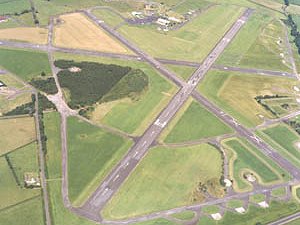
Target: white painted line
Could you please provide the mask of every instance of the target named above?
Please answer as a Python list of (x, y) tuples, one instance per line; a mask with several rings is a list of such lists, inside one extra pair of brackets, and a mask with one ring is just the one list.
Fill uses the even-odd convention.
[(112, 180), (115, 181), (119, 178), (119, 174)]
[(145, 146), (147, 142), (148, 141), (144, 141), (142, 145), (143, 146)]
[(139, 153), (137, 151), (136, 151), (133, 157), (134, 157)]
[(155, 131), (152, 131), (150, 136), (153, 136), (155, 133)]

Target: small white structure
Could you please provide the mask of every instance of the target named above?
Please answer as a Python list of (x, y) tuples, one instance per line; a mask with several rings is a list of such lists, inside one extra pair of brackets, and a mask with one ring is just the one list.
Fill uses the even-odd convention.
[(162, 18), (160, 18), (155, 22), (158, 24), (164, 26), (168, 26), (170, 23), (170, 21)]
[(174, 17), (168, 17), (168, 20), (174, 22), (179, 23), (183, 22), (179, 19)]
[(241, 214), (244, 214), (245, 213), (245, 209), (242, 207), (237, 207), (239, 208), (235, 208), (235, 211)]
[(232, 181), (228, 179), (224, 179), (225, 186), (227, 187), (231, 187), (232, 185)]
[(82, 71), (81, 70), (81, 68), (77, 67), (73, 66), (75, 67), (72, 67), (68, 68), (69, 71), (74, 73)]
[(246, 174), (245, 176), (247, 180), (248, 181), (252, 183), (256, 181), (256, 177), (254, 175), (250, 174)]
[(268, 208), (269, 206), (267, 202), (263, 201), (264, 202), (259, 202), (258, 205), (262, 208)]
[(293, 89), (298, 92), (300, 91), (300, 89), (296, 86), (294, 86)]
[(284, 57), (284, 53), (280, 53), (280, 55), (283, 59)]
[(134, 16), (140, 16), (144, 14), (141, 12), (133, 11), (131, 14)]
[(0, 87), (1, 87), (5, 86), (5, 84), (0, 81)]
[(211, 214), (211, 216), (214, 220), (218, 220), (217, 221), (222, 219), (222, 215), (219, 213), (214, 213), (216, 214)]

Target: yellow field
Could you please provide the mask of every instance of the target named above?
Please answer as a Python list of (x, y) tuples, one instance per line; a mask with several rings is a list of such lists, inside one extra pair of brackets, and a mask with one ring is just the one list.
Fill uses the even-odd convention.
[(88, 19), (83, 15), (79, 13), (69, 14), (60, 16), (61, 24), (57, 25), (54, 30), (54, 41), (55, 45), (63, 47), (76, 48), (101, 51), (119, 53), (127, 53), (131, 52), (124, 47), (98, 27), (98, 26)]
[(13, 40), (29, 42), (39, 44), (46, 44), (47, 42), (47, 40), (48, 30), (43, 28), (29, 27), (21, 27), (17, 28), (14, 28), (0, 29), (0, 39), (5, 40)]
[(7, 119), (1, 119), (0, 122), (0, 155), (4, 154), (10, 151), (22, 146), (35, 140), (36, 138), (35, 127), (34, 118), (30, 117), (23, 117), (25, 118)]

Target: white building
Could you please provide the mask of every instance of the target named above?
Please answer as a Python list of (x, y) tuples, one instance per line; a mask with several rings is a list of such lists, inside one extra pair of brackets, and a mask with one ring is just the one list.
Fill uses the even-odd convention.
[(160, 18), (155, 22), (158, 24), (162, 26), (168, 26), (170, 23), (170, 21), (162, 18)]

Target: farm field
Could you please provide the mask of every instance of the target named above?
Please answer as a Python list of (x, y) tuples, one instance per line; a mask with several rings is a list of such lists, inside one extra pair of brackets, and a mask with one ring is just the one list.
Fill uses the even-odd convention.
[(36, 197), (31, 199), (13, 206), (11, 208), (5, 209), (0, 211), (0, 224), (13, 224), (17, 225), (21, 224), (25, 225), (43, 225), (44, 223), (43, 207), (42, 202), (42, 198), (39, 196)]
[[(133, 172), (129, 178), (108, 204), (102, 214), (106, 218), (120, 219), (176, 207), (192, 204), (194, 200), (204, 200), (201, 193), (195, 193), (195, 189), (198, 183), (206, 184), (206, 182), (210, 181), (214, 182), (214, 188), (208, 187), (208, 193), (219, 197), (223, 194), (223, 190), (219, 183), (219, 180), (222, 173), (222, 161), (220, 152), (213, 147), (207, 144), (203, 144), (198, 146), (179, 148), (172, 148), (158, 147), (151, 149), (148, 154)], [(214, 164), (211, 163), (213, 160)]]
[(44, 72), (47, 75), (51, 74), (50, 67), (48, 61), (48, 57), (46, 53), (38, 52), (37, 51), (23, 50), (12, 49), (0, 48), (0, 66), (18, 76), (24, 80), (28, 81)]
[(94, 191), (99, 184), (99, 181), (104, 178), (104, 177), (128, 150), (132, 143), (131, 141), (118, 136), (86, 123), (73, 117), (68, 119), (68, 155), (69, 193), (70, 201), (76, 206), (81, 205), (86, 198)]
[(212, 70), (206, 76), (202, 83), (199, 85), (198, 90), (213, 102), (242, 123), (243, 124), (249, 127), (255, 126), (263, 122), (263, 118), (274, 118), (274, 115), (264, 109), (254, 98), (258, 96), (269, 95), (273, 96), (277, 94), (280, 95), (289, 96), (295, 98), (293, 87), (298, 81), (291, 79), (263, 76), (250, 74), (242, 74), (238, 72), (228, 72)]
[[(0, 155), (2, 155), (8, 152), (25, 145), (36, 140), (35, 126), (34, 119), (31, 117), (21, 117), (23, 118), (5, 119), (1, 119), (0, 122), (0, 134), (1, 138), (0, 143)], [(14, 138), (11, 137), (12, 133), (14, 136)]]
[(25, 93), (20, 95), (19, 95), (12, 99), (8, 100), (7, 97), (8, 96), (0, 96), (0, 114), (1, 116), (6, 113), (12, 111), (10, 110), (14, 110), (17, 106), (19, 106), (23, 104), (29, 103), (32, 101), (30, 93)]
[(99, 105), (95, 104), (95, 111), (90, 116), (92, 121), (98, 124), (104, 123), (105, 124), (114, 127), (131, 134), (138, 135), (142, 133), (168, 102), (171, 98), (172, 94), (175, 93), (176, 89), (171, 83), (161, 76), (152, 68), (146, 64), (140, 62), (117, 60), (102, 58), (63, 54), (57, 54), (54, 56), (58, 59), (67, 59), (77, 61), (88, 61), (109, 64), (114, 64), (122, 66), (129, 66), (135, 69), (141, 69), (149, 78), (149, 86), (147, 90), (138, 101), (131, 101), (127, 99), (106, 103)]
[(169, 125), (164, 132), (163, 136), (165, 136), (164, 142), (169, 143), (178, 143), (182, 142), (200, 140), (198, 139), (204, 138), (222, 135), (227, 133), (231, 133), (232, 129), (227, 126), (216, 117), (208, 111), (195, 101), (194, 100), (185, 104), (188, 105), (187, 109), (181, 109), (173, 120)]
[[(138, 27), (127, 25), (122, 26), (119, 30), (124, 36), (135, 43), (148, 53), (156, 57), (174, 59), (181, 59), (193, 61), (202, 61), (222, 36), (230, 27), (242, 12), (243, 8), (235, 6), (230, 6), (216, 6), (211, 8), (180, 29), (175, 31), (170, 31), (166, 34), (160, 33), (152, 26)], [(157, 43), (160, 43), (158, 47)]]
[(43, 28), (29, 27), (17, 27), (19, 28), (14, 28), (0, 29), (0, 39), (5, 40), (18, 41), (22, 41), (34, 43), (39, 44), (47, 44), (47, 38), (48, 32), (47, 30)]
[(280, 182), (284, 180), (288, 179), (288, 175), (274, 163), (263, 155), (256, 149), (252, 146), (245, 142), (237, 139), (230, 139), (222, 142), (225, 148), (228, 155), (230, 168), (230, 177), (235, 181), (233, 184), (234, 189), (239, 192), (243, 191), (247, 191), (251, 189), (250, 183), (247, 182), (243, 177), (243, 173), (252, 173), (257, 177), (259, 184), (266, 185)]
[(251, 225), (259, 223), (263, 224), (267, 224), (274, 221), (278, 219), (295, 213), (299, 211), (300, 207), (298, 203), (293, 200), (288, 202), (284, 202), (272, 201), (269, 208), (265, 209), (260, 208), (253, 205), (250, 205), (246, 213), (242, 215), (234, 212), (226, 212), (223, 218), (219, 221), (215, 221), (207, 216), (208, 217), (202, 217), (197, 225), (226, 225), (230, 224), (241, 225)]
[(55, 26), (54, 31), (54, 44), (61, 47), (75, 48), (101, 51), (119, 53), (130, 53), (130, 51), (128, 50), (115, 40), (107, 34), (100, 28), (82, 14), (78, 13), (69, 14), (63, 15), (59, 17), (62, 23)]
[(300, 167), (300, 156), (299, 149), (298, 145), (300, 141), (299, 135), (286, 125), (282, 124), (280, 124), (262, 130), (263, 134), (265, 134), (261, 137), (267, 137), (268, 141), (270, 141), (278, 147), (275, 147), (280, 154), (292, 161), (296, 166)]
[(22, 0), (0, 0), (0, 15), (8, 13), (13, 14), (17, 12), (18, 13), (26, 9), (30, 9), (30, 3), (28, 1)]

